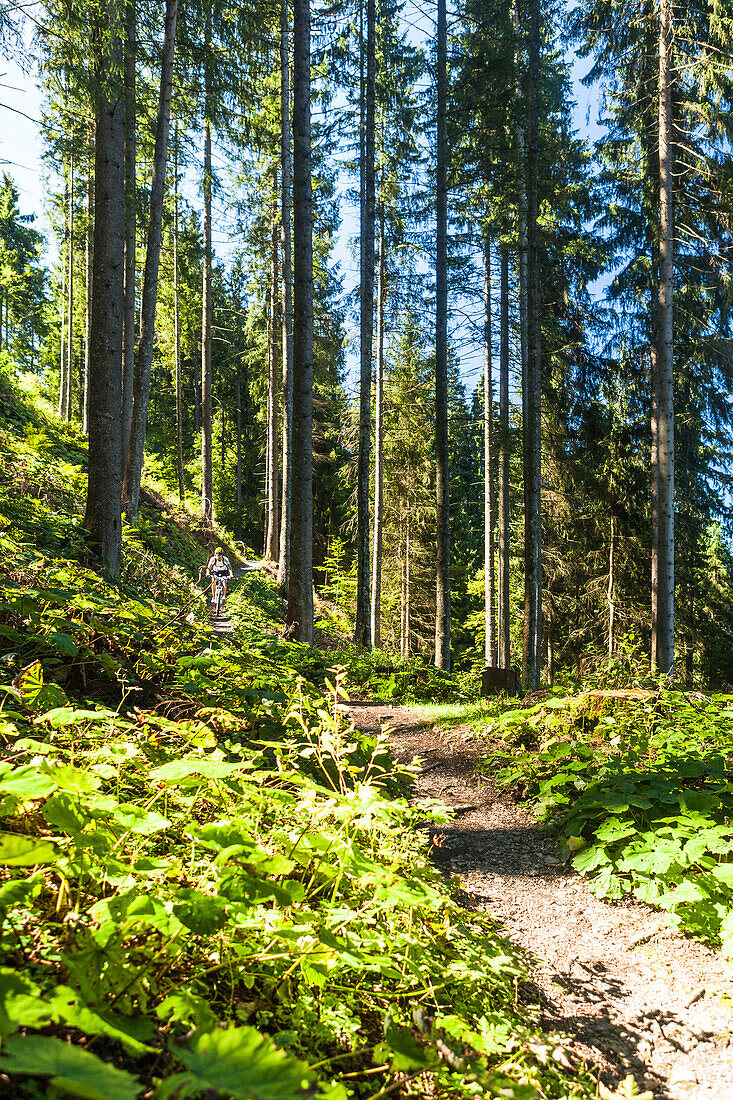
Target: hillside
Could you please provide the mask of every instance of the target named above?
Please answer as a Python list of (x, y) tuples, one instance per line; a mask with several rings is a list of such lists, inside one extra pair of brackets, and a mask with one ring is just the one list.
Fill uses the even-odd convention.
[(565, 1069), (532, 1022), (535, 1010), (522, 959), (497, 933), (491, 920), (462, 909), (427, 858), (423, 827), (446, 819), (408, 804), (409, 774), (396, 772), (384, 741), (354, 735), (317, 652), (279, 640), (278, 599), (270, 580), (258, 573), (243, 577), (232, 594), (233, 635), (214, 645), (195, 579), (205, 555), (199, 528), (148, 498), (140, 525), (124, 534), (124, 583), (112, 587), (85, 565), (80, 526), (85, 445), (32, 400), (4, 386), (3, 394), (1, 527), (3, 588), (0, 617), (2, 759), (0, 763), (2, 960), (0, 976), (0, 1081), (7, 1096), (67, 1095), (118, 1100), (135, 1097), (380, 1097), (400, 1092), (414, 1095), (591, 1096), (595, 1089), (582, 1069)]

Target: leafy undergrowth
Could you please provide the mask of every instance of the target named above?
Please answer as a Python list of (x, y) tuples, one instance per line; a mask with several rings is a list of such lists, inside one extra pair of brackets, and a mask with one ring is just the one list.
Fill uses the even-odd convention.
[(513, 750), (494, 754), (505, 763), (498, 779), (534, 799), (538, 815), (556, 825), (575, 868), (590, 877), (591, 888), (600, 896), (613, 899), (629, 893), (669, 913), (681, 931), (733, 953), (733, 699), (723, 696), (713, 697), (667, 692), (639, 692), (636, 697), (615, 700), (582, 696), (549, 699), (531, 708), (507, 713), (490, 727), (492, 733), (512, 742)]
[[(343, 720), (338, 683), (323, 683), (323, 659), (309, 649), (255, 633), (258, 624), (276, 632), (270, 583), (249, 576), (231, 590), (235, 633), (215, 648), (185, 568), (178, 573), (146, 543), (165, 601), (150, 600), (147, 572), (140, 592), (108, 586), (84, 566), (73, 471), (54, 481), (61, 447), (76, 448), (68, 464), (81, 466), (84, 451), (45, 425), (39, 451), (26, 433), (19, 469), (33, 487), (20, 508), (4, 493), (2, 590), (0, 594), (0, 1076), (3, 1095), (22, 1098), (63, 1095), (99, 1100), (212, 1096), (272, 1099), (404, 1095), (538, 1097), (592, 1096), (594, 1088), (582, 1070), (572, 1070), (560, 1039), (537, 1031), (522, 958), (499, 937), (491, 920), (460, 908), (427, 858), (425, 807), (417, 811), (405, 799), (407, 776), (395, 772), (386, 743), (358, 736)], [(151, 537), (164, 539), (161, 519)]]
[(344, 668), (346, 685), (354, 694), (387, 702), (452, 702), (459, 703), (474, 699), (478, 696), (479, 678), (477, 673), (449, 674), (437, 669), (424, 658), (417, 656), (401, 659), (389, 652), (376, 650), (368, 652), (358, 647), (348, 646), (338, 650), (335, 656)]

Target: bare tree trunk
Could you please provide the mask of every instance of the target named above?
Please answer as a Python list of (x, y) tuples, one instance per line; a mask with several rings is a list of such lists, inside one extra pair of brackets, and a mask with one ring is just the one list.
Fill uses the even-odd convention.
[(183, 453), (181, 344), (180, 323), (179, 278), (179, 200), (178, 155), (179, 146), (178, 127), (176, 122), (174, 137), (174, 197), (173, 220), (173, 280), (174, 302), (174, 353), (176, 420), (176, 445), (179, 504), (184, 505), (185, 495)]
[(355, 643), (367, 648), (371, 648), (369, 521), (371, 424), (371, 389), (374, 304), (375, 178), (375, 142), (376, 0), (366, 0), (367, 29), (365, 94), (363, 108), (364, 199), (362, 209), (360, 240), (360, 360), (359, 445), (357, 497), (357, 573)]
[(501, 249), (500, 288), (500, 353), (499, 416), (500, 424), (498, 529), (499, 537), (499, 593), (498, 662), (500, 667), (507, 669), (511, 667), (510, 633), (509, 486), (509, 313), (508, 290), (508, 254), (506, 248)]
[[(91, 355), (92, 303), (92, 287), (94, 256), (94, 175), (93, 154), (90, 154), (87, 181), (86, 239), (85, 276), (86, 282), (85, 291), (86, 305), (85, 328), (85, 349), (82, 422), (84, 435), (88, 435), (89, 395), (90, 363)], [(91, 128), (92, 136), (95, 129), (92, 122)]]
[(74, 185), (75, 181), (73, 148), (70, 156), (69, 177), (69, 244), (67, 290), (67, 324), (66, 328), (67, 344), (67, 358), (64, 419), (69, 423), (72, 418), (73, 372), (74, 360), (74, 250)]
[(659, 299), (657, 333), (658, 413), (658, 569), (656, 669), (672, 679), (674, 665), (674, 410), (673, 379), (674, 352), (673, 331), (674, 215), (672, 88), (672, 41), (670, 0), (660, 0), (659, 55), (659, 166), (660, 176), (659, 199)]
[(371, 643), (378, 648), (381, 644), (381, 587), (383, 536), (383, 449), (384, 443), (383, 410), (384, 338), (385, 284), (385, 254), (384, 209), (380, 202), (379, 221), (379, 253), (377, 287), (375, 412), (374, 511), (371, 611)]
[(242, 533), (242, 426), (241, 403), (241, 384), (239, 374), (237, 372), (235, 397), (236, 403), (236, 501), (238, 526), (237, 532), (241, 539)]
[(313, 639), (312, 535), (313, 527), (312, 465), (313, 371), (313, 271), (310, 94), (310, 0), (293, 0), (294, 24), (293, 117), (294, 145), (294, 328), (293, 353), (293, 468), (290, 569), (289, 573), (287, 618), (298, 641), (310, 644)]
[[(657, 354), (657, 342), (659, 291), (657, 285), (653, 285), (651, 291), (650, 316), (651, 324), (650, 359), (650, 375), (651, 499), (652, 541), (651, 558), (651, 666), (654, 671), (657, 667), (658, 618), (659, 568), (659, 376)], [(658, 254), (653, 260), (658, 268)]]
[(527, 173), (527, 372), (525, 387), (525, 418), (523, 426), (524, 459), (525, 563), (525, 603), (523, 679), (526, 686), (534, 690), (539, 686), (542, 654), (542, 574), (541, 551), (541, 335), (539, 289), (538, 196), (538, 164), (539, 142), (538, 110), (540, 35), (540, 13), (539, 0), (530, 0), (528, 144)]
[(282, 308), (283, 408), (282, 477), (282, 497), (278, 576), (279, 583), (287, 585), (289, 570), (292, 493), (292, 428), (293, 406), (293, 329), (292, 296), (291, 199), (292, 179), (290, 96), (288, 0), (281, 0), (280, 65), (281, 69), (281, 206), (282, 284), (283, 301)]
[(271, 338), (271, 327), (269, 321), (269, 303), (270, 293), (268, 288), (267, 299), (268, 303), (266, 324), (268, 335), (267, 349), (268, 353), (268, 366), (267, 371), (268, 385), (266, 399), (265, 463), (265, 472), (263, 502), (263, 520), (262, 553), (263, 558), (267, 556), (268, 523), (269, 505), (271, 497), (271, 454), (269, 432), (269, 427), (272, 416), (271, 406), (272, 394), (270, 385), (272, 349)]
[(406, 605), (405, 594), (405, 565), (403, 545), (400, 541), (399, 553), (400, 563), (400, 657), (404, 659), (405, 653), (405, 609)]
[[(516, 137), (517, 189), (518, 250), (519, 306), (521, 366), (522, 370), (523, 419), (526, 415), (524, 382), (527, 371), (528, 345), (527, 335), (528, 329), (527, 286), (528, 288), (527, 196), (526, 177), (525, 172), (526, 148), (524, 128), (520, 121), (517, 127)], [(514, 34), (515, 99), (517, 106), (517, 117), (522, 120), (522, 92), (519, 71), (519, 57), (520, 49), (519, 40), (520, 28), (518, 0), (512, 0), (512, 18)]]
[(447, 320), (448, 300), (447, 267), (447, 45), (446, 0), (438, 0), (436, 49), (437, 61), (436, 206), (436, 336), (435, 359), (435, 441), (436, 463), (436, 610), (435, 666), (449, 673), (451, 665), (450, 635), (451, 621), (450, 564), (450, 517), (448, 427), (448, 353)]
[(496, 506), (494, 490), (493, 449), (493, 396), (491, 262), (490, 238), (486, 233), (484, 244), (484, 545), (485, 617), (485, 663), (489, 666), (496, 665), (497, 656), (496, 637), (496, 588), (495, 565), (495, 520)]
[(212, 235), (211, 212), (212, 183), (211, 142), (211, 11), (207, 6), (206, 13), (205, 44), (204, 161), (204, 200), (203, 239), (204, 249), (203, 272), (202, 311), (201, 425), (202, 487), (202, 515), (207, 522), (213, 521), (212, 390), (211, 349), (213, 315), (212, 292)]
[(409, 632), (412, 628), (409, 618), (409, 525), (408, 523), (405, 538), (405, 657), (409, 657)]
[(612, 513), (610, 520), (609, 561), (607, 597), (609, 616), (608, 641), (608, 656), (610, 660), (613, 656), (615, 651), (615, 561), (616, 524), (615, 517)]
[(67, 317), (68, 274), (70, 249), (69, 236), (69, 178), (67, 174), (65, 186), (64, 250), (61, 257), (62, 279), (60, 311), (61, 319), (60, 350), (60, 373), (58, 413), (59, 417), (65, 417), (67, 399), (68, 377), (67, 359), (68, 343), (66, 331)]
[(276, 173), (273, 173), (273, 205), (271, 229), (271, 255), (269, 348), (268, 409), (267, 443), (268, 453), (269, 483), (267, 501), (267, 526), (264, 558), (273, 561), (277, 559), (279, 550), (278, 513), (279, 481), (278, 461), (279, 441), (279, 385), (280, 377), (279, 346), (281, 331), (278, 306), (279, 298), (279, 266), (278, 262), (279, 238), (275, 205), (276, 193)]
[(155, 341), (155, 327), (168, 147), (178, 0), (166, 0), (165, 25), (150, 200), (150, 209), (142, 297), (142, 304), (132, 424), (123, 487), (123, 496), (128, 518), (133, 522), (137, 520), (147, 424), (153, 356)]
[(136, 116), (137, 112), (136, 91), (136, 0), (125, 0), (124, 99), (125, 244), (124, 249), (124, 296), (122, 370), (122, 395), (121, 426), (122, 440), (121, 473), (124, 480), (132, 422), (135, 375), (136, 249), (137, 241), (136, 230), (137, 200), (136, 179)]
[(108, 0), (106, 11), (110, 28), (109, 55), (97, 59), (98, 92), (95, 140), (95, 197), (91, 375), (90, 380), (88, 481), (84, 525), (91, 546), (109, 575), (116, 577), (120, 574), (121, 535), (121, 434), (120, 430), (124, 232), (123, 113), (123, 102), (116, 75), (120, 69), (122, 50), (115, 4)]

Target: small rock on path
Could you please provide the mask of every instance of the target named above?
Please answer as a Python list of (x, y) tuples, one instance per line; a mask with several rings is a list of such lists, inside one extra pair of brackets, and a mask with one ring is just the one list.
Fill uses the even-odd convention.
[(508, 938), (528, 953), (528, 967), (541, 996), (543, 1028), (570, 1036), (570, 1048), (598, 1070), (608, 1085), (632, 1072), (638, 1085), (664, 1100), (733, 1100), (733, 977), (719, 954), (673, 932), (660, 912), (627, 900), (611, 904), (593, 897), (585, 880), (559, 861), (553, 840), (523, 805), (514, 804), (489, 776), (477, 774), (476, 765), (487, 749), (466, 730), (438, 734), (419, 713), (402, 707), (356, 703), (350, 708), (356, 727), (365, 731), (388, 730), (396, 759), (405, 764), (418, 756), (423, 768), (415, 784), (415, 799), (438, 798), (457, 811), (448, 827), (430, 830), (433, 859), (443, 871), (460, 875), (464, 904), (493, 915), (502, 925)]

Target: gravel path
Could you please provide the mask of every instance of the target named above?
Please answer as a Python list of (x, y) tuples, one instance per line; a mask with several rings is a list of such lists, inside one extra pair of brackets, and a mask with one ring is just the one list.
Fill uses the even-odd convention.
[(632, 1072), (639, 1086), (666, 1100), (733, 1100), (733, 976), (720, 955), (676, 934), (666, 924), (664, 915), (638, 903), (606, 903), (593, 897), (584, 879), (561, 864), (552, 838), (539, 827), (525, 806), (513, 803), (488, 776), (479, 776), (474, 768), (485, 751), (468, 730), (438, 734), (416, 711), (381, 705), (354, 704), (351, 713), (358, 729), (388, 728), (396, 759), (405, 763), (418, 756), (423, 769), (415, 788), (415, 798), (440, 798), (456, 813), (449, 827), (430, 832), (436, 865), (460, 878), (465, 904), (493, 915), (503, 924), (507, 936), (530, 954), (532, 975), (542, 997), (544, 1028), (569, 1035), (571, 1049), (599, 1070), (608, 1085)]

